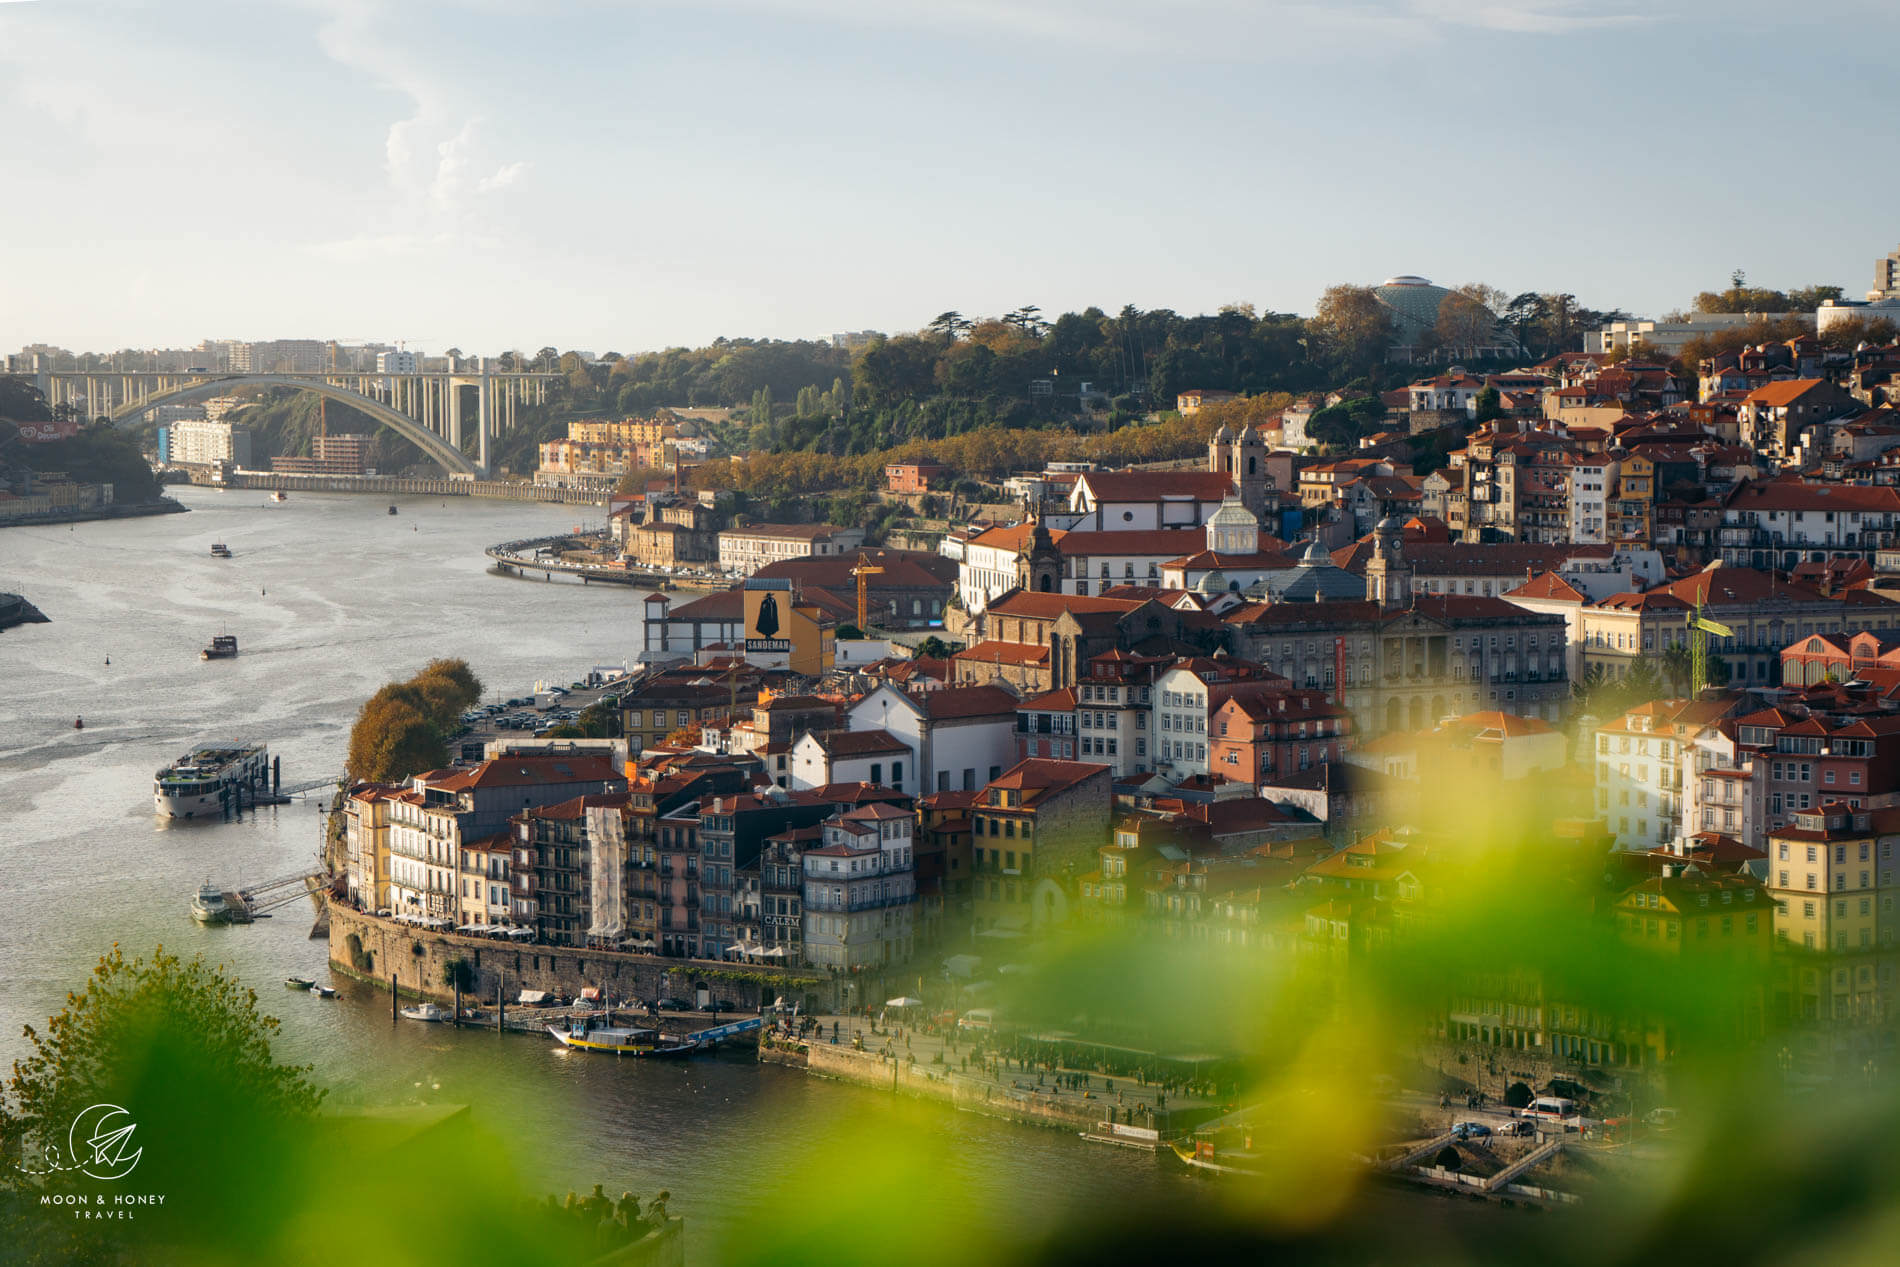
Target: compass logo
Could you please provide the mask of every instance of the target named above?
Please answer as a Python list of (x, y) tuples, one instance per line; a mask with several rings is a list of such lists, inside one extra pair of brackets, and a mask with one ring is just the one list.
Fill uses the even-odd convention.
[(97, 1180), (117, 1180), (130, 1174), (142, 1157), (142, 1148), (132, 1148), (136, 1124), (124, 1108), (111, 1104), (95, 1104), (81, 1111), (75, 1118), (69, 1130), (69, 1159), (84, 1173)]

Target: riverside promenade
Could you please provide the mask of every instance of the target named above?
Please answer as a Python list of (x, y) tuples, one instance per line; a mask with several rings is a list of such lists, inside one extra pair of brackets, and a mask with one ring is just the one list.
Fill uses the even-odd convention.
[(933, 1100), (957, 1109), (1027, 1124), (1048, 1126), (1131, 1147), (1153, 1147), (1231, 1109), (1233, 1105), (1182, 1080), (1171, 1082), (1173, 1090), (1142, 1077), (1112, 1076), (1100, 1071), (1012, 1056), (1007, 1050), (1013, 1039), (987, 1031), (933, 1031), (875, 1022), (863, 1016), (822, 1015), (802, 1038), (768, 1032), (760, 1041), (760, 1059), (911, 1098)]

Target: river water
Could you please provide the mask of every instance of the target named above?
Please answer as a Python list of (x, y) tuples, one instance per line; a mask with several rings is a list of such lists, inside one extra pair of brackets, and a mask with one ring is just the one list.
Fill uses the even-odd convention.
[[(727, 1056), (653, 1065), (570, 1056), (551, 1042), (391, 1021), (386, 998), (342, 980), (336, 1002), (285, 991), (288, 973), (328, 980), (325, 943), (309, 939), (310, 909), (299, 903), (249, 927), (201, 928), (187, 918), (189, 896), (207, 875), (227, 888), (305, 869), (317, 855), (320, 816), (311, 800), (257, 812), (241, 822), (163, 826), (151, 813), (152, 772), (201, 739), (262, 739), (282, 761), (286, 786), (338, 772), (354, 712), (368, 693), (439, 655), (466, 657), (491, 692), (522, 693), (538, 678), (569, 681), (595, 664), (631, 661), (641, 643), (641, 591), (497, 576), (486, 568), (485, 544), (567, 530), (597, 509), (463, 499), (398, 498), (391, 517), (383, 499), (298, 494), (278, 505), (259, 492), (176, 488), (192, 514), (0, 532), (0, 572), (53, 620), (0, 634), (0, 923), (0, 1063), (22, 1055), (21, 1025), (42, 1022), (115, 941), (134, 954), (161, 945), (228, 965), (282, 1021), (279, 1057), (312, 1066), (335, 1103), (470, 1103), (486, 1125), (520, 1142), (523, 1173), (540, 1188), (671, 1189), (697, 1264), (716, 1259), (720, 1234), (755, 1212), (762, 1172), (830, 1171), (851, 1132), (886, 1105), (884, 1096)], [(968, 1219), (1009, 1238), (1033, 1237), (1050, 1222), (1146, 1201), (1201, 1201), (1200, 1187), (1158, 1171), (1151, 1157), (967, 1115), (925, 1113), (901, 1127), (942, 1161), (933, 1174), (942, 1191), (982, 1192)], [(203, 663), (197, 651), (220, 631), (240, 638), (238, 659)], [(208, 547), (221, 540), (236, 557), (214, 560)]]

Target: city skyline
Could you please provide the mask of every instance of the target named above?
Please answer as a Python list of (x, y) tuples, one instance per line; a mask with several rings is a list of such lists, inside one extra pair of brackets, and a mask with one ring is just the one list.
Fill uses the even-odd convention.
[[(914, 330), (940, 311), (1162, 307), (1198, 313), (1235, 301), (1308, 314), (1325, 286), (1415, 272), (1442, 283), (1575, 292), (1584, 305), (1655, 317), (1744, 268), (1757, 285), (1839, 284), (1854, 298), (1897, 231), (1874, 209), (1891, 203), (1900, 179), (1874, 169), (1849, 205), (1822, 204), (1802, 181), (1751, 181), (1741, 217), (1726, 182), (1687, 160), (1668, 200), (1623, 173), (1699, 153), (1799, 151), (1841, 117), (1878, 116), (1881, 50), (1900, 19), (1866, 0), (1841, 0), (1788, 19), (1767, 5), (1683, 3), (1644, 10), (1550, 0), (1497, 4), (1410, 0), (1338, 8), (1206, 1), (1155, 19), (1130, 3), (871, 7), (846, 0), (737, 0), (693, 10), (656, 3), (570, 5), (549, 13), (498, 0), (400, 8), (353, 0), (234, 7), (40, 1), (0, 5), (0, 109), (26, 196), (0, 205), (0, 257), (14, 300), (0, 311), (0, 347), (46, 342), (84, 350), (195, 345), (201, 338), (331, 337), (492, 351), (545, 345), (624, 353), (731, 337), (823, 338), (838, 330)], [(1828, 13), (1857, 23), (1853, 47), (1827, 40)], [(1747, 130), (1720, 121), (1745, 98)]]

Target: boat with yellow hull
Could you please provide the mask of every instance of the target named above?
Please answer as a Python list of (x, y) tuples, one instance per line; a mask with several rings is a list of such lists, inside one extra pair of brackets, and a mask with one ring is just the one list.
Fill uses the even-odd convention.
[(548, 1032), (565, 1047), (631, 1057), (660, 1059), (686, 1057), (698, 1049), (696, 1042), (671, 1040), (657, 1029), (624, 1027), (597, 1023), (593, 1018), (577, 1017), (564, 1026), (546, 1025)]

